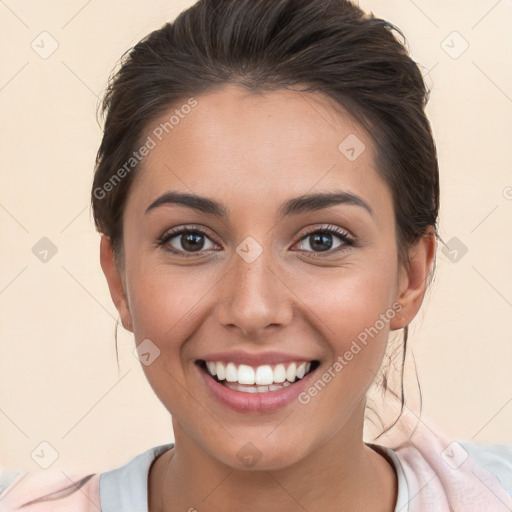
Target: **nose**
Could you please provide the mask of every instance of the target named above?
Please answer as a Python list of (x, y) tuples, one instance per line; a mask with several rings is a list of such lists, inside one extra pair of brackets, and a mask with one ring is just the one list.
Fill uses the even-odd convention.
[(253, 339), (261, 339), (269, 334), (269, 329), (282, 328), (290, 323), (293, 315), (293, 293), (286, 284), (284, 276), (280, 275), (277, 265), (272, 265), (270, 251), (265, 249), (254, 261), (248, 262), (236, 252), (233, 258), (233, 264), (220, 283), (221, 291), (217, 305), (217, 318), (220, 324), (225, 328), (233, 330), (238, 329), (245, 337)]

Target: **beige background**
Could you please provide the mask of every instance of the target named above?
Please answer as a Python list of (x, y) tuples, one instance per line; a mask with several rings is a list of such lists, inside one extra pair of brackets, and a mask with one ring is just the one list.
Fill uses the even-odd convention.
[[(139, 1), (87, 0), (52, 1), (6, 0), (0, 2), (0, 58), (1, 152), (0, 227), (2, 239), (0, 269), (0, 467), (26, 470), (38, 468), (30, 453), (44, 451), (48, 461), (53, 449), (39, 443), (48, 442), (60, 455), (52, 467), (103, 470), (122, 464), (141, 451), (173, 440), (169, 415), (152, 392), (134, 355), (132, 337), (120, 328), (120, 372), (115, 361), (114, 326), (117, 316), (100, 268), (98, 254), (99, 236), (94, 230), (88, 209), (94, 157), (102, 133), (94, 118), (98, 98), (118, 57), (143, 36), (172, 18), (193, 2), (164, 0)], [(422, 65), (433, 92), (428, 110), (439, 148), (442, 194), (440, 233), (446, 243), (456, 236), (469, 250), (458, 262), (452, 262), (439, 247), (437, 277), (421, 311), (411, 328), (411, 340), (423, 393), (425, 416), (434, 418), (449, 436), (481, 443), (501, 442), (512, 444), (512, 339), (510, 327), (512, 308), (512, 148), (511, 141), (512, 87), (511, 1), (365, 0), (360, 5), (399, 26), (406, 34), (413, 57)], [(31, 250), (42, 237), (50, 238), (58, 252), (44, 264)], [(40, 53), (51, 49), (52, 37), (59, 44), (55, 53), (44, 59), (31, 47), (32, 40)], [(466, 40), (469, 47), (460, 56)]]

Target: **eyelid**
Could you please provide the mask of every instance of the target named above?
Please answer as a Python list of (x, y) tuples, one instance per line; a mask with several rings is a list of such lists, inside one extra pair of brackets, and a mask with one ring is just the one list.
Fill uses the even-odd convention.
[(314, 233), (323, 231), (336, 234), (340, 236), (342, 235), (354, 241), (354, 237), (346, 230), (338, 226), (329, 224), (325, 224), (325, 225), (309, 227), (303, 232), (299, 241), (310, 235)]

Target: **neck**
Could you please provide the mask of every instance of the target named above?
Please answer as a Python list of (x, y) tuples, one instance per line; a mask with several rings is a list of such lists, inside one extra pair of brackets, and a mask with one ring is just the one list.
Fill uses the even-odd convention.
[(377, 512), (393, 512), (396, 504), (397, 486), (395, 471), (384, 457), (363, 443), (362, 436), (344, 427), (325, 443), (317, 448), (313, 447), (309, 455), (288, 467), (271, 471), (243, 470), (234, 469), (211, 457), (179, 428), (175, 428), (176, 443), (174, 448), (158, 458), (151, 469), (149, 483), (149, 512), (169, 512), (175, 510), (207, 512), (240, 509), (249, 512), (264, 510), (270, 512), (288, 512), (300, 510), (317, 510), (340, 512), (358, 510), (371, 510)]

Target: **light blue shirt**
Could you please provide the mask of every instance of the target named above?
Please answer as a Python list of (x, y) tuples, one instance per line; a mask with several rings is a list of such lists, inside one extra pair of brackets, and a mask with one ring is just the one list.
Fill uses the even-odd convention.
[[(148, 476), (151, 463), (160, 455), (174, 446), (173, 442), (151, 448), (133, 458), (125, 465), (100, 475), (100, 496), (102, 512), (148, 512)], [(512, 446), (502, 444), (480, 445), (465, 441), (459, 441), (473, 459), (484, 469), (496, 476), (507, 493), (512, 496)], [(398, 493), (396, 506), (394, 512), (408, 512), (410, 498), (406, 476), (395, 452), (389, 448), (379, 445), (388, 455), (395, 467), (398, 478)]]

